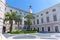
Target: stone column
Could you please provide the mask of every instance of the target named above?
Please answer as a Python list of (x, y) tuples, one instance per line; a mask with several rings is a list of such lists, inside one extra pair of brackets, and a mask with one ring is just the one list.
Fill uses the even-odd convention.
[(2, 33), (3, 25), (4, 16), (5, 10), (5, 1), (7, 0), (0, 0), (0, 33)]

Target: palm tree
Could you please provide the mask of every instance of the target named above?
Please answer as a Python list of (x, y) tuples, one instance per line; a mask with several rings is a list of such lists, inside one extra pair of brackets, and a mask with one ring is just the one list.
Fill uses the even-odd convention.
[(15, 18), (15, 21), (18, 22), (18, 31), (19, 29), (19, 25), (22, 20), (21, 19), (21, 15), (19, 14), (17, 14)]
[(29, 13), (25, 18), (27, 19), (27, 26), (28, 24), (27, 30), (30, 30), (30, 25), (32, 25), (32, 21), (30, 21), (34, 18), (33, 14)]
[(7, 12), (5, 15), (5, 21), (8, 20), (10, 25), (10, 33), (12, 31), (13, 21), (14, 19), (15, 21), (16, 13), (14, 12), (10, 12), (12, 13)]

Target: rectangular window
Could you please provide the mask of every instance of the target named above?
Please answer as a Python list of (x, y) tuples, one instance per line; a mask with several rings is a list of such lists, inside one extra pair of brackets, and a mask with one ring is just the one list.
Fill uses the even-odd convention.
[(34, 19), (34, 23), (35, 25), (35, 21)]
[(39, 19), (37, 19), (37, 24), (39, 24)]
[(41, 23), (43, 23), (43, 18), (41, 18)]
[(57, 21), (57, 16), (55, 14), (53, 17), (54, 21)]
[(47, 21), (48, 23), (49, 21), (49, 17), (46, 17)]

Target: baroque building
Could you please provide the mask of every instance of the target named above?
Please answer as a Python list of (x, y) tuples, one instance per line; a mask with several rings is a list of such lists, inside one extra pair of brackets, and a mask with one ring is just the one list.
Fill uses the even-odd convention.
[(42, 11), (37, 13), (33, 16), (35, 16), (35, 19), (33, 21), (33, 26), (31, 27), (33, 31), (35, 29), (39, 30), (39, 32), (60, 32), (60, 3), (58, 4), (57, 4), (53, 6)]
[[(35, 29), (39, 31), (40, 32), (60, 32), (60, 3), (58, 4), (57, 4), (53, 6), (42, 11), (37, 13), (33, 14), (34, 15), (34, 19), (32, 19), (32, 25), (30, 27), (31, 30), (35, 30)], [(32, 13), (32, 8), (33, 7), (29, 6), (29, 12), (27, 12), (21, 9), (10, 6), (6, 4), (5, 5), (5, 0), (0, 0), (0, 33), (2, 33), (3, 26), (4, 14), (7, 12), (16, 12), (17, 14), (21, 14), (22, 16), (22, 23), (21, 21), (19, 26), (21, 27), (19, 28), (20, 30), (24, 29), (25, 26), (25, 29), (27, 29), (26, 20), (25, 16), (30, 13)], [(13, 20), (13, 30), (16, 30), (17, 28), (17, 22), (16, 24)], [(10, 26), (8, 22), (10, 21), (6, 22), (6, 31), (9, 31), (9, 26)]]

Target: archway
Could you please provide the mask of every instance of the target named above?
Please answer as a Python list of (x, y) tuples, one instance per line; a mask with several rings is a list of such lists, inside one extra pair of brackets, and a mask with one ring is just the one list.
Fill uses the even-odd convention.
[(50, 27), (48, 27), (48, 32), (50, 32)]
[(42, 27), (42, 32), (44, 32), (44, 27)]
[(55, 32), (58, 32), (58, 26), (55, 26)]

